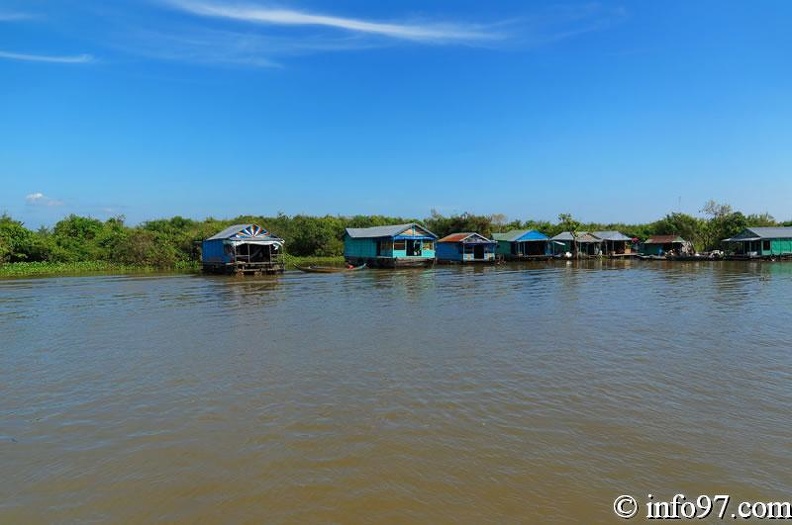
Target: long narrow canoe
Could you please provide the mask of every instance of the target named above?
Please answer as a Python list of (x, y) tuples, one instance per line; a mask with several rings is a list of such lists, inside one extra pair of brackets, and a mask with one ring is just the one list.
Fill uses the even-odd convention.
[(297, 266), (297, 269), (304, 272), (313, 273), (338, 273), (354, 271), (360, 270), (366, 268), (366, 263), (356, 267), (345, 267), (323, 266), (312, 265), (308, 266)]

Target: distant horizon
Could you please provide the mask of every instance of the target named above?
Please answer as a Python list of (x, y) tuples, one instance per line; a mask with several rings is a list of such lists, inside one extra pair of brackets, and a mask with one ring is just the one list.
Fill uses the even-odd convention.
[(246, 214), (428, 216), (433, 208), (444, 215), (502, 213), (512, 220), (554, 221), (563, 212), (585, 222), (647, 224), (675, 211), (695, 216), (708, 200), (726, 203), (745, 214), (770, 214), (779, 222), (792, 220), (792, 104), (791, 33), (792, 3), (769, 0), (758, 6), (735, 0), (662, 4), (601, 2), (418, 0), (387, 4), (356, 0), (294, 0), (285, 5), (259, 0), (231, 4), (215, 0), (168, 0), (97, 2), (6, 0), (0, 10), (0, 78), (4, 78), (0, 133), (0, 210), (32, 227), (51, 226), (69, 214), (105, 219), (123, 214), (131, 225), (176, 215), (196, 219)]
[[(31, 230), (36, 230), (43, 227), (49, 229), (53, 228), (58, 222), (72, 215), (94, 219), (104, 222), (112, 218), (123, 217), (125, 226), (136, 227), (148, 222), (173, 219), (179, 217), (197, 222), (208, 220), (214, 220), (222, 222), (229, 222), (241, 217), (274, 218), (281, 214), (287, 217), (303, 216), (319, 218), (329, 216), (350, 219), (359, 216), (369, 217), (378, 216), (396, 220), (400, 219), (407, 220), (425, 221), (431, 217), (432, 211), (419, 217), (408, 215), (395, 215), (380, 213), (369, 214), (365, 213), (344, 214), (328, 213), (287, 213), (281, 210), (273, 213), (242, 213), (226, 216), (207, 215), (202, 217), (189, 216), (177, 214), (153, 217), (131, 222), (123, 213), (104, 217), (70, 212), (63, 215), (49, 223), (31, 224), (6, 211), (0, 210), (0, 215), (6, 214), (15, 220), (21, 221), (25, 227)], [(590, 220), (567, 211), (562, 213), (570, 213), (573, 219), (583, 225), (647, 225), (661, 220), (668, 215), (679, 213), (697, 218), (706, 219), (707, 215), (701, 212), (693, 213), (670, 211), (663, 215), (646, 221), (602, 221)], [(491, 213), (475, 213), (468, 211), (440, 214), (445, 217), (461, 216), (467, 213), (478, 216), (491, 217), (499, 215), (504, 215), (506, 224), (516, 221), (521, 223), (532, 222), (547, 222), (556, 225), (560, 223), (558, 216), (550, 219), (527, 217), (511, 217), (497, 212)], [(747, 212), (736, 207), (732, 206), (732, 212), (741, 212), (744, 216), (761, 215), (768, 212)], [(792, 222), (792, 216), (787, 218), (774, 216), (770, 214), (777, 223)]]

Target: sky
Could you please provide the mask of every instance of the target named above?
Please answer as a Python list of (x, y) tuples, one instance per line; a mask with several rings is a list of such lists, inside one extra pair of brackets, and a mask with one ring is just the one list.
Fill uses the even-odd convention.
[(510, 220), (555, 220), (563, 212), (582, 222), (645, 223), (677, 211), (697, 216), (710, 199), (747, 213), (769, 213), (779, 220), (792, 220), (792, 2), (781, 0), (740, 1), (600, 2), (497, 0), (277, 0), (114, 0), (0, 0), (0, 210), (32, 228), (51, 225), (71, 213), (103, 219), (123, 215), (129, 224), (176, 216), (225, 219), (243, 215), (382, 215), (421, 219), (432, 214), (503, 214)]

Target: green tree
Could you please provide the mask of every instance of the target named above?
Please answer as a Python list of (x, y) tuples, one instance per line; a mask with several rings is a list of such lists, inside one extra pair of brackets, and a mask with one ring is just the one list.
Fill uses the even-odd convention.
[(130, 231), (125, 240), (116, 252), (117, 260), (125, 264), (166, 268), (173, 267), (182, 259), (182, 255), (176, 247), (165, 240), (161, 234), (144, 229), (137, 228)]
[(53, 255), (56, 260), (67, 261), (91, 261), (99, 259), (100, 251), (96, 243), (97, 237), (103, 229), (103, 223), (97, 219), (71, 214), (57, 223), (53, 230), (53, 237), (55, 244)]
[(572, 215), (568, 213), (562, 213), (558, 215), (558, 225), (561, 231), (568, 231), (573, 233), (573, 234), (577, 233), (581, 225), (581, 223), (575, 219), (574, 219)]
[(488, 217), (491, 227), (493, 233), (502, 233), (508, 231), (505, 228), (508, 223), (506, 215), (499, 213), (492, 214)]
[(196, 242), (215, 234), (230, 225), (225, 223), (214, 226), (214, 231), (202, 227), (203, 225), (194, 220), (178, 216), (168, 219), (162, 219), (144, 222), (138, 229), (154, 234), (152, 236), (138, 236), (136, 242), (140, 243), (144, 239), (153, 239), (164, 247), (166, 255), (164, 260), (174, 259), (181, 262), (185, 262), (194, 258)]
[(701, 235), (702, 230), (705, 225), (704, 221), (700, 219), (684, 213), (674, 212), (657, 221), (651, 225), (651, 234), (658, 235), (678, 235), (688, 241), (692, 242), (697, 249), (704, 249), (704, 240)]
[(0, 218), (0, 263), (9, 262), (14, 262), (27, 260), (32, 244), (33, 234), (25, 228), (22, 222), (14, 220), (8, 215), (4, 213)]
[(435, 234), (442, 238), (452, 233), (475, 232), (490, 238), (494, 230), (492, 220), (492, 216), (487, 216), (477, 215), (467, 212), (460, 215), (453, 215), (447, 218), (433, 209), (431, 212), (431, 216), (423, 221), (427, 228)]
[(740, 212), (734, 212), (731, 206), (727, 204), (721, 204), (711, 200), (704, 205), (701, 212), (711, 217), (701, 226), (700, 233), (705, 250), (709, 250), (721, 247), (722, 240), (735, 235), (748, 226), (747, 221), (745, 216)]
[(750, 214), (746, 216), (746, 222), (749, 227), (771, 227), (778, 226), (778, 224), (774, 217), (768, 213), (764, 213), (760, 214)]
[(558, 215), (558, 232), (555, 234), (565, 231), (569, 231), (572, 236), (572, 256), (577, 258), (578, 252), (578, 242), (577, 244), (578, 231), (581, 226), (580, 222), (574, 219), (570, 213), (562, 213)]
[(300, 215), (293, 217), (293, 237), (287, 240), (287, 248), (290, 253), (301, 256), (334, 256), (343, 254), (343, 245), (340, 238), (343, 234), (343, 226), (341, 221), (331, 216), (326, 216), (321, 218)]
[[(549, 234), (554, 231), (555, 227), (551, 222), (545, 221), (527, 220), (519, 225), (519, 227), (514, 229), (519, 229), (536, 230), (545, 234), (553, 236)], [(557, 232), (553, 233), (553, 235), (560, 233), (561, 229)]]

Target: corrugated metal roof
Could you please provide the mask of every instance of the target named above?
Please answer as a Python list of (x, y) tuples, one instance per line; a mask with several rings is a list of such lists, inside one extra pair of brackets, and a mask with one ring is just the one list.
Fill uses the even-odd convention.
[(571, 232), (567, 231), (559, 233), (555, 236), (552, 237), (551, 240), (558, 241), (570, 241), (574, 240), (574, 238)]
[(757, 241), (763, 239), (760, 237), (731, 237), (733, 238), (728, 238), (722, 239), (722, 242), (726, 242), (741, 241), (741, 242), (748, 241)]
[(578, 233), (577, 237), (573, 237), (572, 233), (567, 231), (568, 232), (563, 232), (551, 238), (551, 240), (556, 241), (571, 241), (575, 240), (579, 243), (600, 243), (602, 239), (596, 237), (586, 232)]
[(594, 231), (596, 232), (591, 232), (593, 236), (603, 240), (612, 241), (630, 241), (633, 239), (617, 231)]
[(281, 241), (283, 240), (270, 234), (266, 229), (254, 224), (236, 224), (238, 225), (233, 225), (210, 237), (206, 240), (220, 240), (233, 239), (237, 240), (252, 239), (260, 240), (269, 239), (283, 242)]
[(457, 242), (461, 242), (475, 234), (473, 233), (468, 232), (464, 233), (453, 233), (446, 236), (442, 238), (437, 241), (439, 243), (450, 242), (454, 243)]
[(512, 230), (505, 233), (499, 233), (493, 234), (493, 239), (500, 241), (514, 242), (531, 241), (537, 241), (548, 240), (548, 237), (544, 234), (536, 230)]
[(437, 241), (439, 243), (453, 243), (469, 241), (480, 243), (490, 243), (494, 244), (494, 242), (482, 235), (474, 232), (463, 232), (461, 233), (454, 233), (442, 238)]
[(437, 236), (424, 227), (416, 223), (403, 224), (371, 227), (367, 228), (346, 228), (346, 233), (352, 238), (370, 238), (395, 237), (409, 228), (414, 227), (423, 231), (430, 237), (437, 238)]
[(649, 238), (645, 241), (645, 244), (661, 244), (678, 243), (682, 243), (687, 242), (681, 236), (675, 235), (656, 235)]
[(792, 238), (792, 227), (748, 227), (739, 234), (729, 239), (724, 239), (724, 241), (734, 240), (735, 241), (741, 241), (778, 238)]

